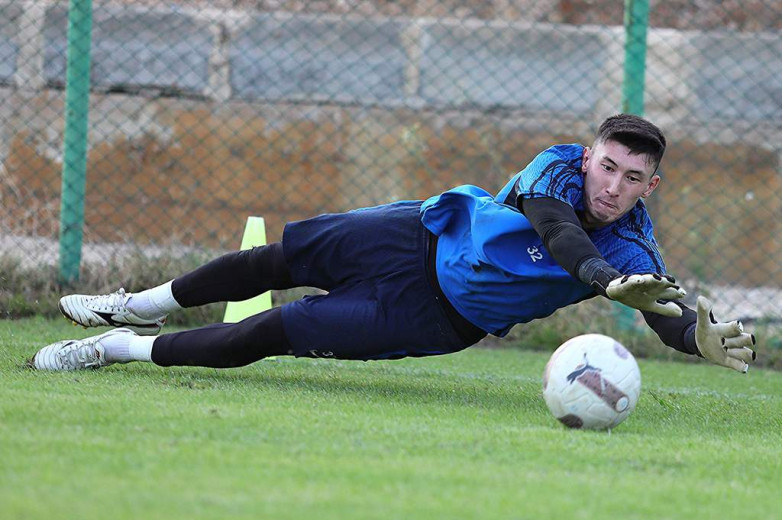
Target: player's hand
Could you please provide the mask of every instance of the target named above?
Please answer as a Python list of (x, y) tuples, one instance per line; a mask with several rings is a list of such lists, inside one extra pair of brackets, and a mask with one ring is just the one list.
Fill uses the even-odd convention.
[(750, 362), (755, 360), (757, 354), (748, 346), (754, 346), (756, 342), (754, 334), (744, 333), (741, 321), (734, 321), (726, 323), (717, 322), (713, 315), (711, 301), (700, 295), (697, 300), (697, 321), (695, 333), (696, 344), (703, 357), (718, 365), (730, 368), (746, 374)]
[(681, 308), (672, 301), (662, 302), (658, 300), (675, 300), (686, 296), (686, 291), (677, 285), (674, 278), (670, 275), (650, 274), (628, 275), (612, 280), (606, 289), (607, 296), (612, 299), (631, 307), (644, 311), (649, 311), (671, 317), (679, 317), (683, 314)]

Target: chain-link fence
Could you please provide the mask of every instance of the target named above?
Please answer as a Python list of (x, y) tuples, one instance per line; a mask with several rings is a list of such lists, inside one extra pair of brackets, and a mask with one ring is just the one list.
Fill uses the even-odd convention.
[[(560, 142), (589, 143), (600, 120), (622, 109), (626, 35), (623, 4), (614, 0), (325, 0), (317, 1), (197, 0), (79, 1), (91, 8), (90, 69), (83, 232), (82, 267), (131, 254), (176, 256), (192, 250), (222, 251), (237, 248), (247, 215), (264, 216), (270, 241), (278, 239), (284, 223), (316, 214), (410, 198), (425, 198), (459, 184), (474, 183), (494, 192), (544, 148)], [(666, 131), (670, 145), (662, 165), (663, 183), (648, 203), (668, 267), (692, 293), (710, 292), (727, 316), (782, 321), (782, 1), (651, 0), (646, 45), (644, 114)], [(69, 10), (77, 1), (0, 1), (0, 241), (3, 255), (17, 258), (26, 266), (59, 264), (62, 195), (65, 150), (66, 88)]]

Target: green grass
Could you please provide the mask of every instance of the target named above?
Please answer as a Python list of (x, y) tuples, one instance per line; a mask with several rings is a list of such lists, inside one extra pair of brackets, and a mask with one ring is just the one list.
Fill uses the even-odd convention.
[(755, 369), (745, 376), (704, 363), (686, 364), (639, 360), (644, 380), (641, 398), (634, 414), (611, 434), (566, 430), (549, 415), (541, 396), (540, 376), (549, 354), (511, 349), (471, 349), (451, 356), (371, 363), (281, 358), (234, 370), (168, 368), (139, 363), (80, 373), (38, 373), (22, 368), (22, 360), (46, 342), (91, 334), (59, 320), (0, 321), (0, 519), (204, 518), (399, 519), (465, 518), (490, 519), (779, 518), (782, 475), (782, 373)]

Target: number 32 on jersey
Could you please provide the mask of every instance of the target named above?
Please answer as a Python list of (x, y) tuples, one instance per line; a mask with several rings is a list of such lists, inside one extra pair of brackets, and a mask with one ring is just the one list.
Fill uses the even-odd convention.
[(537, 247), (532, 246), (527, 248), (527, 252), (529, 255), (533, 263), (543, 259), (543, 255)]

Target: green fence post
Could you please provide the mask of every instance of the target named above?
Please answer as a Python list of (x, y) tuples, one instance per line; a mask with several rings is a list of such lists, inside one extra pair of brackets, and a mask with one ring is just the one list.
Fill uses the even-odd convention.
[(71, 0), (69, 4), (68, 19), (65, 120), (60, 221), (60, 255), (59, 274), (61, 283), (69, 283), (78, 280), (82, 249), (84, 216), (84, 208), (90, 79), (90, 57), (92, 22), (92, 0)]
[(644, 91), (647, 43), (646, 44), (649, 15), (649, 0), (625, 0), (624, 24), (625, 28), (625, 49), (624, 72), (622, 96), (622, 112), (642, 116), (644, 112)]
[[(622, 112), (643, 116), (644, 110), (644, 91), (646, 60), (646, 43), (649, 13), (649, 0), (625, 0), (624, 24), (625, 28), (625, 42), (624, 75), (622, 89)], [(626, 331), (635, 330), (635, 311), (631, 308), (618, 303), (614, 303), (614, 312), (617, 325), (620, 330)]]

